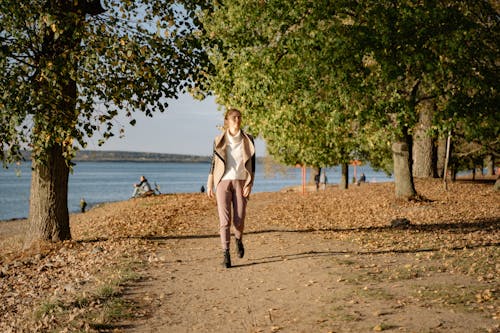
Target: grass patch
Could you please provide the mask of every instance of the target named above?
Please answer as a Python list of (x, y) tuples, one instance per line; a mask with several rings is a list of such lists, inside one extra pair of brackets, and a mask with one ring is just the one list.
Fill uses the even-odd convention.
[(113, 296), (105, 301), (97, 314), (94, 312), (90, 315), (88, 317), (90, 320), (89, 326), (97, 330), (110, 329), (114, 328), (113, 323), (125, 319), (132, 318), (134, 305), (126, 301), (119, 297), (115, 297)]
[(89, 306), (90, 302), (91, 302), (89, 298), (85, 296), (78, 296), (73, 302), (71, 306), (77, 308), (84, 308)]
[[(37, 307), (34, 313), (34, 318), (37, 322), (42, 323), (47, 330), (56, 332), (65, 329), (69, 329), (72, 331), (84, 330), (85, 327), (100, 331), (113, 328), (113, 322), (115, 322), (133, 317), (133, 310), (135, 305), (123, 299), (123, 291), (127, 284), (141, 278), (135, 270), (139, 267), (140, 263), (132, 261), (126, 261), (116, 265), (112, 275), (103, 273), (104, 278), (100, 279), (105, 282), (98, 286), (92, 291), (87, 291), (82, 294), (76, 296), (71, 300), (57, 300), (44, 302)], [(113, 276), (113, 278), (106, 278), (106, 276)]]
[(429, 259), (441, 262), (446, 270), (453, 270), (462, 273), (480, 280), (493, 280), (497, 274), (497, 264), (500, 260), (500, 248), (496, 246), (486, 246), (473, 249), (466, 248), (462, 249), (437, 251), (429, 255)]
[(53, 315), (55, 314), (62, 313), (65, 311), (66, 307), (62, 301), (56, 300), (54, 301), (48, 301), (44, 302), (35, 310), (34, 315), (36, 320), (40, 320), (45, 316)]
[(375, 331), (377, 332), (390, 330), (397, 329), (399, 326), (386, 323), (381, 323), (373, 327), (373, 331)]
[(432, 274), (445, 271), (445, 268), (438, 265), (427, 265), (429, 266), (418, 264), (409, 264), (401, 266), (392, 266), (382, 272), (378, 276), (378, 282), (389, 281), (393, 282), (400, 281), (405, 281), (417, 279), (423, 277), (429, 276)]
[(384, 268), (374, 267), (357, 268), (351, 269), (351, 273), (344, 276), (345, 281), (354, 285), (362, 285), (368, 283), (381, 283), (389, 281), (393, 282), (411, 280), (428, 275), (432, 272), (439, 271), (439, 268), (435, 267), (421, 267), (413, 265), (407, 265), (405, 266), (392, 266)]
[(381, 288), (366, 288), (366, 287), (361, 289), (356, 293), (358, 293), (360, 297), (364, 298), (367, 297), (380, 300), (392, 300), (395, 296), (386, 290)]
[(451, 258), (450, 262), (450, 266), (470, 276), (476, 276), (486, 280), (493, 279), (497, 276), (496, 265), (500, 260), (500, 249), (496, 247), (491, 247), (487, 248), (484, 248), (473, 250), (462, 251), (463, 255), (457, 255)]
[(339, 265), (347, 266), (351, 266), (356, 264), (358, 263), (354, 260), (350, 259), (338, 259), (337, 262)]
[(445, 307), (451, 308), (462, 311), (481, 311), (484, 307), (495, 303), (498, 298), (498, 291), (489, 289), (479, 286), (472, 286), (462, 287), (451, 285), (436, 285), (424, 288), (423, 288), (414, 293), (414, 295), (423, 301), (435, 304), (440, 304)]
[(113, 322), (131, 317), (134, 304), (127, 302), (122, 298), (124, 286), (128, 283), (140, 279), (140, 275), (135, 272), (134, 268), (137, 268), (138, 262), (129, 262), (123, 263), (115, 278), (109, 280), (104, 284), (97, 288), (94, 294), (94, 298), (100, 306), (91, 309), (86, 317), (91, 321), (91, 326), (99, 327), (103, 325), (108, 327)]
[(334, 314), (333, 312), (332, 318), (334, 321), (351, 322), (358, 322), (363, 320), (362, 316), (360, 314), (356, 313), (347, 313), (345, 307), (341, 306), (338, 306), (333, 309)]
[(111, 299), (120, 295), (121, 291), (119, 287), (119, 285), (104, 285), (97, 289), (96, 293), (96, 297), (101, 300), (105, 301), (109, 299)]

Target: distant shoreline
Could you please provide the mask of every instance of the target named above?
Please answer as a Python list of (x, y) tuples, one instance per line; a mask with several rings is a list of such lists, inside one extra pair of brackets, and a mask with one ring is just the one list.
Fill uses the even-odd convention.
[[(210, 162), (211, 158), (210, 156), (206, 156), (182, 154), (155, 153), (145, 152), (123, 151), (108, 151), (86, 150), (81, 150), (76, 152), (75, 156), (73, 159), (74, 162), (82, 162), (86, 161), (97, 162), (160, 162), (183, 163), (203, 163)], [(31, 151), (24, 151), (22, 154), (24, 161), (31, 161)]]
[(102, 151), (84, 150), (82, 151), (78, 151), (73, 161), (78, 162), (86, 161), (99, 162), (164, 162), (191, 163), (209, 162), (211, 157), (205, 156), (173, 154), (155, 153), (138, 152), (120, 151)]
[[(180, 154), (159, 153), (124, 151), (108, 151), (86, 150), (82, 150), (77, 152), (72, 161), (75, 162), (154, 162), (177, 163), (209, 163), (211, 160), (211, 156)], [(31, 151), (25, 151), (22, 153), (24, 161), (31, 161)], [(257, 161), (262, 162), (265, 157), (257, 157)]]

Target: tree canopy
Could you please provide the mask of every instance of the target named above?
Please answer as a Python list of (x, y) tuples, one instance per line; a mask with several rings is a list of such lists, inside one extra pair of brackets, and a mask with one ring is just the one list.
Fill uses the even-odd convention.
[(209, 80), (220, 104), (240, 106), (243, 110), (249, 126), (265, 138), (273, 155), (287, 164), (304, 163), (320, 166), (342, 163), (358, 153), (375, 165), (388, 169), (386, 160), (392, 144), (399, 141), (408, 145), (410, 153), (407, 163), (411, 175), (411, 154), (412, 136), (420, 114), (419, 105), (431, 99), (436, 106), (430, 130), (443, 134), (454, 129), (484, 142), (481, 137), (496, 138), (499, 126), (497, 106), (498, 11), (487, 1), (353, 1), (293, 1), (274, 0), (217, 2), (213, 11), (205, 11), (201, 19), (207, 33), (205, 45), (216, 70)]
[[(218, 73), (210, 82), (221, 104), (238, 106), (244, 108), (245, 118), (251, 130), (262, 135), (266, 141), (269, 152), (280, 161), (290, 165), (299, 163), (317, 166), (330, 166), (343, 162), (354, 147), (356, 143), (354, 113), (346, 112), (346, 99), (353, 98), (341, 88), (347, 84), (347, 79), (356, 80), (348, 75), (360, 64), (354, 61), (356, 55), (346, 49), (344, 53), (335, 52), (338, 47), (344, 47), (336, 30), (340, 21), (334, 17), (333, 7), (320, 2), (298, 1), (293, 3), (284, 1), (258, 2), (235, 1), (224, 5), (216, 6), (213, 12), (206, 12), (201, 19), (207, 32), (211, 59)], [(332, 38), (333, 33), (338, 39)]]
[[(70, 160), (77, 142), (85, 148), (85, 138), (98, 133), (102, 138), (101, 143), (108, 137), (123, 132), (123, 128), (114, 128), (113, 118), (120, 112), (125, 112), (134, 125), (134, 112), (143, 112), (149, 117), (156, 111), (162, 112), (167, 108), (166, 98), (176, 98), (180, 91), (194, 86), (204, 58), (204, 53), (193, 33), (198, 21), (193, 11), (199, 7), (188, 1), (181, 3), (174, 1), (124, 1), (106, 0), (101, 8), (100, 1), (74, 1), (38, 0), (26, 2), (7, 0), (0, 3), (1, 30), (0, 35), (0, 86), (3, 94), (0, 100), (1, 134), (0, 156), (5, 163), (17, 159), (21, 148), (30, 148), (38, 161), (44, 159), (44, 149), (55, 143), (63, 145), (66, 158)], [(69, 95), (70, 89), (75, 89), (74, 100)]]

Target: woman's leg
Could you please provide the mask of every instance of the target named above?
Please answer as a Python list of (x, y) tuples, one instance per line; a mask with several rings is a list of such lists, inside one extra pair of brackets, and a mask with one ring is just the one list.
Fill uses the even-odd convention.
[(223, 180), (217, 185), (216, 194), (216, 198), (219, 217), (219, 228), (221, 243), (223, 250), (229, 249), (230, 236), (231, 214), (231, 203), (233, 195), (232, 182), (229, 180)]
[(233, 195), (232, 199), (233, 207), (233, 222), (235, 230), (234, 234), (236, 238), (241, 240), (243, 235), (245, 218), (246, 214), (246, 208), (248, 199), (243, 196), (243, 188), (245, 181), (243, 180), (233, 180)]

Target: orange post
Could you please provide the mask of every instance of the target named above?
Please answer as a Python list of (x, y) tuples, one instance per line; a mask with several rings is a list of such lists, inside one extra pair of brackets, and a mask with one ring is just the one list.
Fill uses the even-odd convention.
[(304, 166), (302, 166), (302, 194), (305, 195), (306, 191), (306, 167)]

